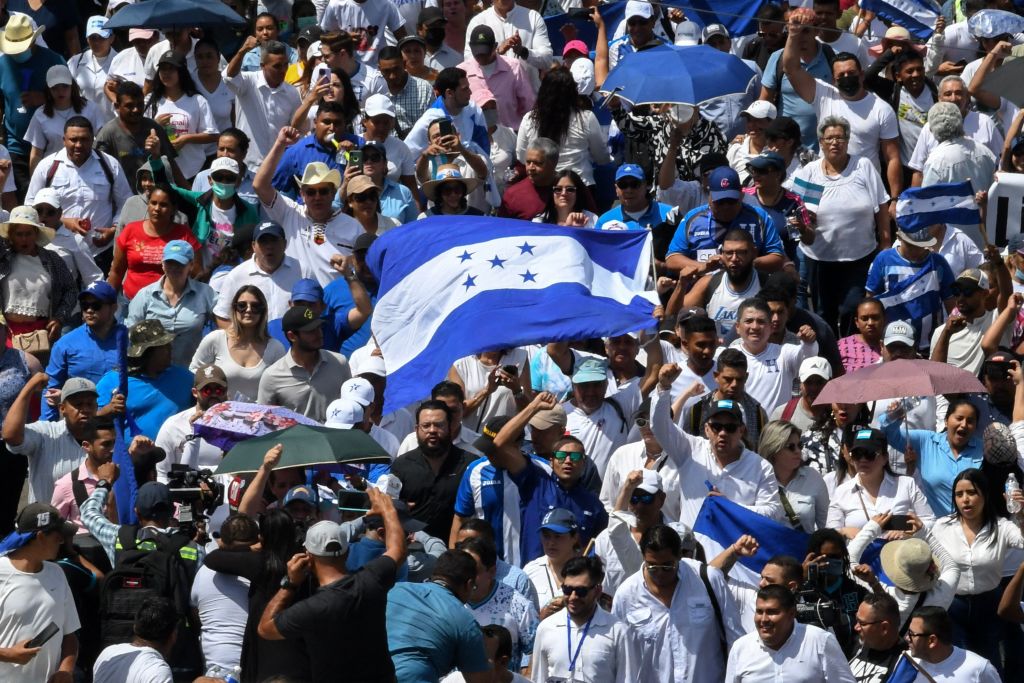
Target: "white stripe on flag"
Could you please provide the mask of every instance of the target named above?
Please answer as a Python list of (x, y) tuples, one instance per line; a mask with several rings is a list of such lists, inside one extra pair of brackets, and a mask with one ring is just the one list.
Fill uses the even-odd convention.
[[(385, 320), (391, 322), (386, 329), (375, 328), (374, 332), (382, 347), (389, 375), (415, 358), (427, 347), (440, 326), (450, 314), (482, 292), (498, 290), (540, 290), (556, 284), (581, 283), (595, 296), (611, 299), (625, 306), (639, 295), (658, 305), (656, 293), (643, 291), (649, 269), (651, 244), (649, 237), (632, 278), (609, 271), (592, 261), (583, 246), (572, 237), (532, 235), (500, 238), (450, 249), (422, 264), (393, 287), (376, 303), (374, 321)], [(532, 254), (521, 252), (524, 242), (531, 246)], [(472, 257), (464, 261), (460, 258), (466, 252)], [(472, 286), (466, 287), (467, 278), (473, 278)], [(529, 281), (523, 276), (530, 273), (534, 279)], [(500, 266), (491, 261), (501, 259)]]
[(884, 3), (888, 5), (900, 13), (913, 18), (926, 25), (933, 25), (939, 13), (935, 9), (924, 6), (920, 3), (912, 0), (884, 0)]
[(976, 209), (975, 196), (968, 194), (966, 195), (946, 195), (923, 199), (912, 198), (908, 199), (900, 198), (897, 202), (897, 215), (927, 214), (959, 209)]
[(811, 204), (815, 205), (819, 204), (825, 187), (796, 177), (794, 181), (794, 187), (797, 193), (805, 204)]

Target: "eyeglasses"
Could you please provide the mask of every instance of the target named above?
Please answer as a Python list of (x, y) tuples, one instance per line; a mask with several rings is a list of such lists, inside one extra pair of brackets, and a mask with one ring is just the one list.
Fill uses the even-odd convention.
[(373, 191), (369, 191), (361, 193), (350, 195), (351, 199), (355, 202), (359, 203), (368, 202), (376, 202), (378, 199), (378, 194)]
[(306, 195), (311, 197), (324, 196), (331, 196), (335, 191), (333, 187), (321, 188), (302, 187), (301, 192)]
[(568, 586), (563, 584), (562, 589), (564, 595), (569, 596), (574, 594), (581, 598), (585, 597), (595, 586)]
[(714, 434), (723, 431), (729, 434), (735, 433), (739, 428), (741, 424), (732, 422), (728, 423), (712, 422), (708, 422), (707, 424)]
[(675, 562), (668, 564), (653, 564), (645, 561), (644, 566), (647, 570), (647, 571), (652, 573), (663, 572), (667, 573), (676, 571), (679, 562)]
[(862, 627), (867, 626), (878, 624), (884, 622), (882, 620), (870, 621), (864, 621), (859, 618), (855, 620), (857, 625)]
[(850, 457), (855, 461), (863, 460), (870, 461), (874, 461), (878, 455), (876, 451), (872, 451), (865, 449), (856, 449), (851, 451)]
[(580, 462), (585, 455), (581, 452), (577, 452), (555, 451), (552, 455), (554, 460), (561, 462), (568, 458), (571, 462), (576, 463)]
[(905, 633), (907, 639), (912, 640), (915, 638), (926, 637), (933, 635), (932, 633), (925, 632), (919, 633), (915, 633), (909, 630)]
[(84, 300), (80, 302), (80, 307), (82, 311), (100, 311), (104, 305), (104, 303), (97, 300)]
[(246, 302), (240, 301), (235, 303), (234, 308), (236, 312), (240, 313), (251, 312), (255, 314), (259, 314), (263, 312), (264, 308), (263, 304), (256, 302)]
[(565, 186), (561, 185), (556, 185), (552, 188), (553, 194), (577, 194), (577, 188), (572, 185)]
[(200, 388), (199, 392), (202, 396), (207, 397), (217, 395), (226, 395), (226, 387), (216, 384), (209, 384)]
[(821, 138), (821, 141), (826, 144), (835, 144), (847, 142), (848, 138), (844, 136), (830, 136)]
[(622, 180), (617, 182), (616, 186), (621, 190), (639, 189), (642, 184), (639, 180), (632, 179), (634, 180)]
[(647, 492), (633, 493), (629, 501), (634, 505), (641, 504), (648, 505), (653, 503), (655, 498), (655, 494)]

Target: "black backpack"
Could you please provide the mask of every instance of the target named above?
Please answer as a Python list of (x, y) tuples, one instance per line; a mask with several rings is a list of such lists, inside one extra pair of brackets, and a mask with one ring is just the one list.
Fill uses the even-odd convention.
[(147, 533), (140, 541), (138, 525), (122, 525), (118, 531), (116, 561), (113, 569), (105, 578), (101, 589), (99, 610), (101, 647), (132, 642), (135, 614), (149, 597), (163, 597), (174, 603), (179, 615), (178, 638), (167, 660), (174, 673), (196, 671), (195, 676), (201, 675), (202, 661), (197, 629), (190, 622), (190, 591), (194, 570), (189, 567), (187, 556), (195, 566), (196, 549), (188, 545), (191, 540), (187, 534)]

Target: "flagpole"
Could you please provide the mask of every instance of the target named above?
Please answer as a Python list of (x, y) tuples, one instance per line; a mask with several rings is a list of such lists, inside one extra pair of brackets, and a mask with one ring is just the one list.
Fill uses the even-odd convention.
[[(990, 245), (987, 234), (987, 230), (985, 226), (983, 221), (979, 220), (979, 231), (982, 240), (983, 246), (986, 250)], [(967, 177), (967, 182), (971, 183), (971, 190), (976, 192), (974, 189), (972, 179)], [(987, 205), (986, 207), (986, 216), (987, 214)], [(980, 220), (980, 211), (979, 212), (979, 218)]]

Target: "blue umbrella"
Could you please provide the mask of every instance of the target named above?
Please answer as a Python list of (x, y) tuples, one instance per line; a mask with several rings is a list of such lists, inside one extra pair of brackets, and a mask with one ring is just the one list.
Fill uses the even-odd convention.
[(705, 45), (684, 47), (662, 46), (627, 55), (609, 74), (600, 90), (617, 96), (635, 105), (667, 103), (695, 105), (721, 96), (745, 92), (755, 74), (740, 58)]
[(219, 0), (204, 2), (197, 0), (144, 0), (120, 9), (105, 25), (106, 29), (135, 28), (168, 29), (207, 26), (233, 25), (240, 26), (245, 25), (247, 21)]
[(968, 20), (968, 28), (971, 35), (977, 38), (984, 38), (988, 39), (1003, 35), (1012, 35), (1024, 31), (1024, 18), (1016, 14), (1001, 10), (985, 9), (979, 11)]

